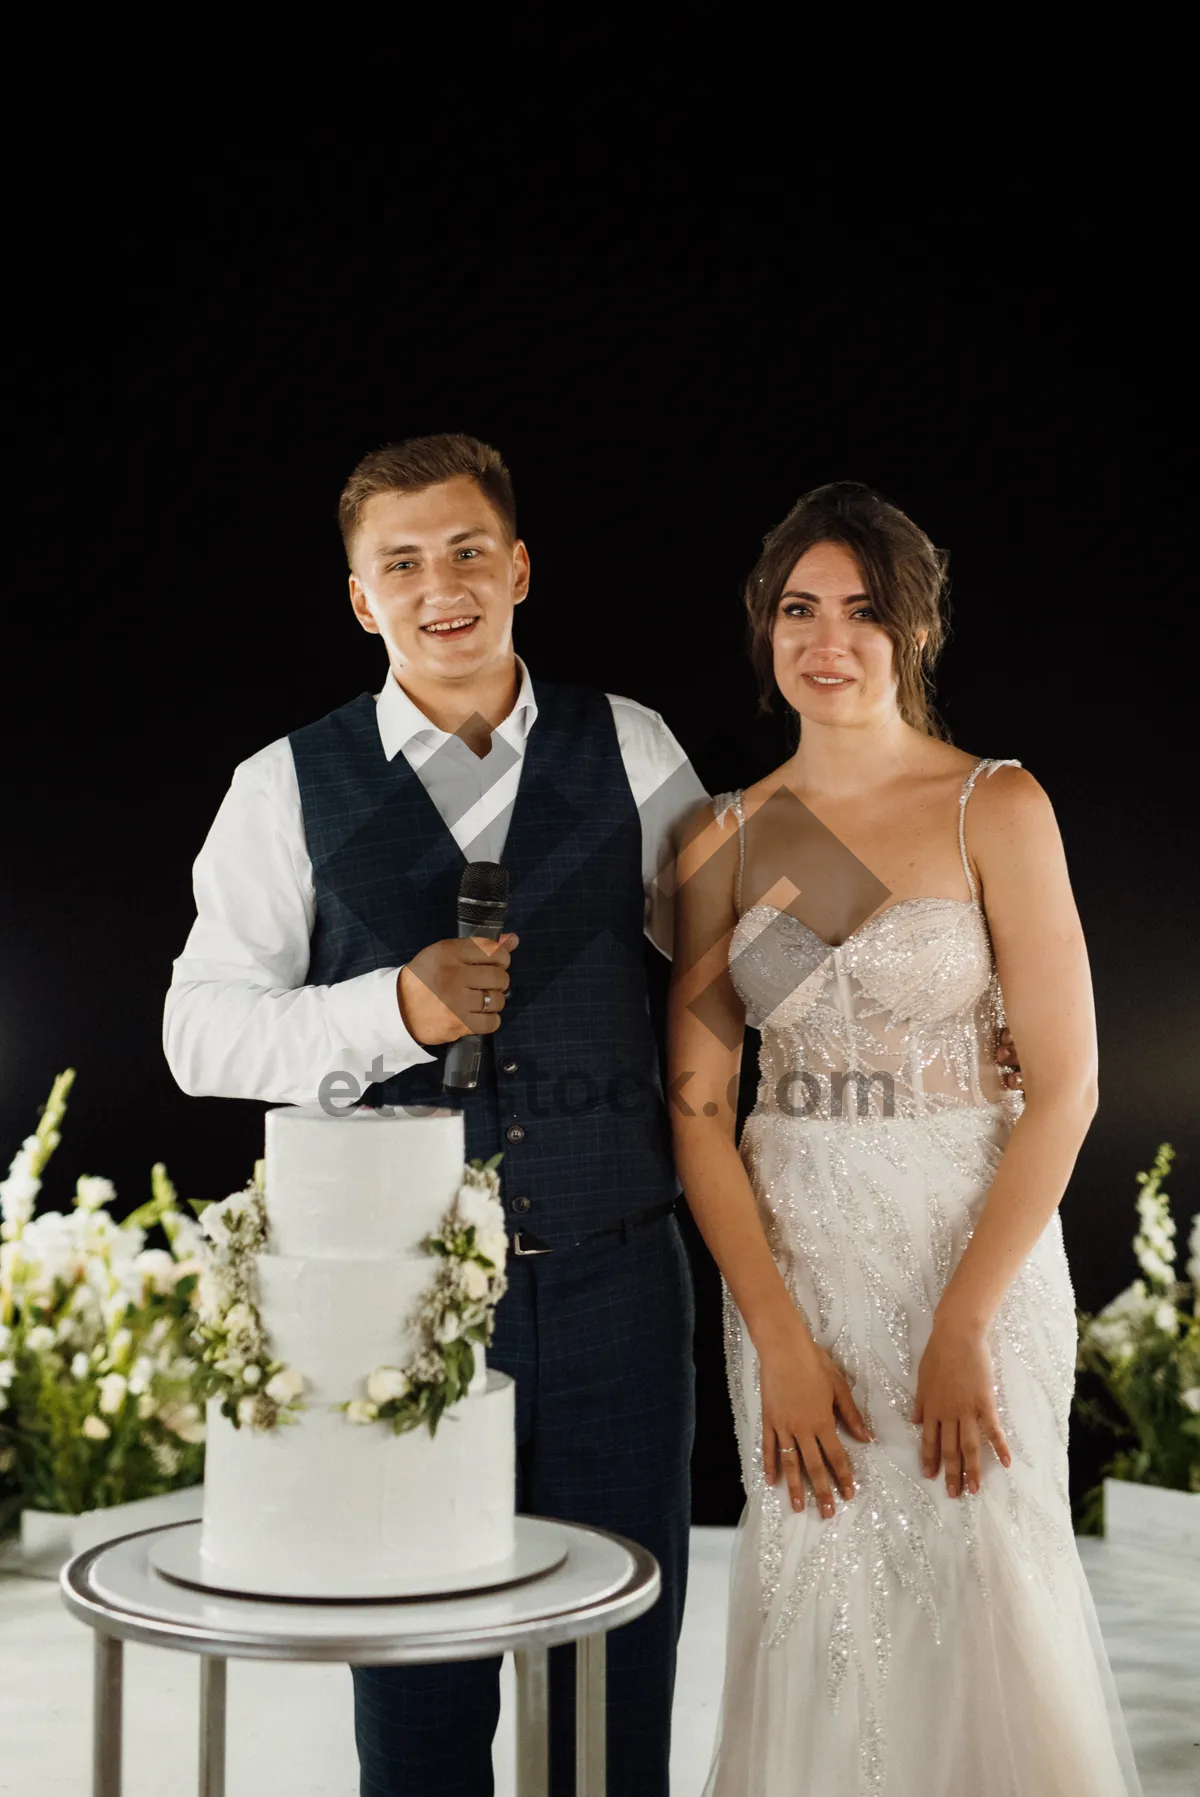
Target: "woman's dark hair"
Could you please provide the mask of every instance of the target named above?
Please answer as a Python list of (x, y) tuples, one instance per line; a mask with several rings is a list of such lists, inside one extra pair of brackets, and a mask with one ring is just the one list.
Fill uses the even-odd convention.
[(893, 643), (898, 709), (906, 722), (930, 736), (945, 735), (931, 704), (930, 675), (944, 639), (943, 601), (947, 584), (947, 554), (936, 548), (906, 514), (861, 482), (837, 481), (814, 489), (801, 497), (781, 523), (765, 537), (761, 555), (746, 581), (744, 596), (750, 631), (750, 655), (759, 683), (759, 712), (769, 711), (775, 690), (773, 636), (780, 599), (795, 563), (810, 548), (821, 542), (841, 543), (853, 556), (879, 622)]

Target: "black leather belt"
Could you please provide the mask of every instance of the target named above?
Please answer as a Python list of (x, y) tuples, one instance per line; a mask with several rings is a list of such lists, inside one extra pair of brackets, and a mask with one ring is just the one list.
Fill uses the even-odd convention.
[[(565, 1246), (566, 1251), (590, 1242), (612, 1236), (625, 1240), (630, 1230), (648, 1225), (673, 1213), (677, 1209), (678, 1197), (622, 1219), (618, 1222), (595, 1231)], [(513, 1253), (520, 1257), (547, 1254), (564, 1249), (556, 1250), (525, 1229), (517, 1229), (512, 1240)]]

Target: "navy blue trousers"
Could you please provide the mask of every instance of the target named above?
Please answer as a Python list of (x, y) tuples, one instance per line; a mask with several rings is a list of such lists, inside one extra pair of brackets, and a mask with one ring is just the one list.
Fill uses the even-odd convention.
[[(517, 1509), (612, 1530), (648, 1547), (663, 1569), (663, 1596), (645, 1616), (608, 1636), (608, 1788), (622, 1797), (668, 1797), (671, 1710), (677, 1643), (684, 1605), (690, 1513), (689, 1464), (694, 1426), (693, 1301), (687, 1253), (674, 1217), (616, 1238), (545, 1256), (509, 1259), (510, 1288), (500, 1305), (489, 1363), (517, 1381)], [(491, 1745), (499, 1714), (499, 1658), (446, 1666), (353, 1669), (361, 1797), (492, 1797)], [(550, 1654), (552, 1797), (574, 1797), (574, 1648), (566, 1646)]]

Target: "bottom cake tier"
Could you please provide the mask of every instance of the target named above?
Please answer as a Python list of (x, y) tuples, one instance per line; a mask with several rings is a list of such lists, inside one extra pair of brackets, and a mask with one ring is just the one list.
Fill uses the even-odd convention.
[(397, 1436), (386, 1423), (357, 1426), (332, 1407), (312, 1406), (295, 1421), (265, 1433), (232, 1426), (213, 1399), (208, 1408), (201, 1563), (215, 1585), (223, 1571), (244, 1582), (262, 1575), (301, 1598), (375, 1593), (384, 1581), (458, 1576), (509, 1558), (514, 1550), (515, 1470), (514, 1386), (510, 1378), (489, 1370), (485, 1387), (446, 1412), (434, 1438), (423, 1428)]

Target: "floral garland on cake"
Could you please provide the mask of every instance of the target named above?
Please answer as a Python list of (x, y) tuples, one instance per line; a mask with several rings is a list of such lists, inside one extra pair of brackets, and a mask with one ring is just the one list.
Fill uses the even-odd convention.
[(266, 1431), (295, 1420), (304, 1407), (301, 1399), (306, 1386), (304, 1375), (273, 1357), (259, 1310), (259, 1286), (255, 1255), (267, 1247), (268, 1229), (265, 1201), (265, 1163), (259, 1160), (248, 1186), (220, 1202), (194, 1204), (207, 1243), (196, 1296), (199, 1319), (195, 1334), (203, 1345), (199, 1383), (203, 1397), (218, 1396), (221, 1412), (234, 1426)]
[(475, 1344), (487, 1348), (493, 1336), (495, 1307), (506, 1290), (507, 1237), (496, 1169), (502, 1157), (499, 1153), (485, 1163), (477, 1159), (464, 1167), (462, 1182), (438, 1231), (424, 1239), (423, 1248), (444, 1261), (424, 1294), (416, 1314), (421, 1345), (404, 1367), (380, 1366), (366, 1379), (366, 1396), (341, 1405), (350, 1422), (362, 1425), (388, 1421), (397, 1435), (425, 1425), (433, 1437), (444, 1413), (466, 1395), (475, 1371)]

